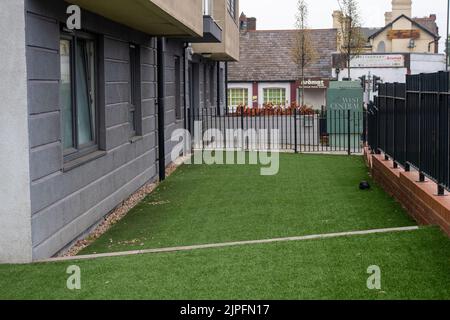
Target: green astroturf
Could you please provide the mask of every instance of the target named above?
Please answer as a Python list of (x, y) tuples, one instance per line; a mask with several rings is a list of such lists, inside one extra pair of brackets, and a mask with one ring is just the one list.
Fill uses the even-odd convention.
[(123, 251), (141, 249), (261, 239), (406, 226), (415, 225), (413, 221), (396, 202), (373, 183), (371, 191), (359, 191), (359, 181), (370, 179), (362, 157), (354, 156), (350, 157), (344, 156), (280, 154), (280, 172), (273, 176), (260, 176), (260, 166), (250, 165), (185, 165), (181, 167), (123, 219), (81, 254)]
[[(416, 231), (315, 240), (199, 250), (184, 252), (140, 255), (92, 260), (28, 265), (0, 265), (0, 299), (7, 299), (450, 299), (450, 241), (436, 228), (427, 228)], [(78, 265), (81, 270), (81, 290), (71, 291), (66, 288), (66, 268), (70, 265)], [(367, 268), (373, 265), (379, 266), (381, 273), (381, 290), (369, 290), (366, 285), (368, 277)]]

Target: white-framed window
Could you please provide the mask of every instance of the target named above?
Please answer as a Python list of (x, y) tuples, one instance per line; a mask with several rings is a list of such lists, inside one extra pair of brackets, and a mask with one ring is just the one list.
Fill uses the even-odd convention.
[(271, 103), (277, 106), (286, 107), (290, 106), (291, 100), (291, 82), (258, 82), (258, 104), (260, 108), (266, 104)]
[(284, 88), (264, 88), (263, 91), (263, 103), (265, 104), (282, 105), (286, 105), (287, 101), (286, 96), (286, 89)]
[(229, 108), (233, 108), (233, 109), (240, 106), (248, 106), (249, 96), (249, 92), (248, 88), (229, 88), (228, 91), (228, 100)]
[(249, 82), (240, 82), (242, 83), (234, 82), (236, 83), (230, 82), (227, 87), (228, 107), (230, 110), (234, 110), (237, 106), (242, 105), (249, 107), (253, 107), (253, 95), (255, 94), (253, 91), (253, 84)]

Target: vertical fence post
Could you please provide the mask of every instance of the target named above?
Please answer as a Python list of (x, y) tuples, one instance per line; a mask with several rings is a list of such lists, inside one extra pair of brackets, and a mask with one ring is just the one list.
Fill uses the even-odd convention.
[(347, 135), (348, 151), (348, 155), (351, 155), (351, 132), (350, 134), (351, 129), (350, 120), (351, 115), (351, 111), (349, 108), (347, 111), (347, 119), (348, 117), (347, 126)]
[(186, 108), (185, 110), (186, 114), (185, 123), (186, 121), (186, 129), (188, 133), (191, 137), (190, 142), (191, 142), (189, 151), (192, 155), (193, 147), (193, 141), (192, 136), (193, 136), (192, 132), (190, 128), (191, 115), (190, 112), (191, 112), (190, 108)]
[(418, 149), (419, 157), (419, 182), (425, 182), (425, 176), (423, 172), (422, 171), (422, 143), (423, 141), (422, 136), (423, 132), (422, 127), (422, 100), (423, 80), (423, 74), (420, 74), (419, 83), (419, 151)]
[(244, 134), (243, 129), (244, 131), (244, 107), (241, 107), (241, 136), (242, 150), (245, 151), (245, 147)]
[(297, 108), (294, 108), (294, 132), (295, 136), (294, 139), (295, 149), (295, 153), (298, 153), (298, 149), (297, 142), (298, 144), (297, 137), (298, 130), (297, 125)]
[(393, 105), (392, 114), (392, 123), (393, 125), (392, 130), (393, 136), (392, 140), (393, 146), (393, 168), (396, 169), (398, 168), (398, 162), (397, 164), (398, 158), (398, 151), (396, 147), (396, 129), (397, 111), (397, 106), (398, 102), (397, 95), (398, 84), (397, 82), (393, 84), (393, 88), (392, 107)]
[(388, 151), (386, 151), (388, 148), (388, 127), (389, 129), (388, 122), (388, 115), (389, 117), (388, 110), (388, 84), (385, 84), (384, 91), (384, 99), (383, 97), (384, 102), (383, 109), (385, 125), (384, 142), (383, 150), (385, 155), (385, 157), (384, 155), (385, 161), (389, 161), (389, 157), (386, 152)]
[(436, 143), (437, 149), (437, 192), (438, 196), (444, 196), (445, 192), (442, 181), (442, 174), (443, 168), (440, 167), (443, 163), (441, 160), (442, 155), (441, 144), (441, 117), (443, 116), (441, 113), (442, 106), (441, 105), (441, 72), (439, 72), (437, 79), (437, 86), (438, 90), (437, 95), (438, 113), (437, 122), (437, 131), (436, 135), (437, 145)]
[[(409, 98), (408, 89), (408, 80), (406, 81), (405, 90), (405, 94), (404, 111), (405, 115), (404, 117), (405, 121), (404, 125), (405, 125), (404, 135), (405, 155), (405, 166), (404, 168), (405, 172), (410, 172), (410, 164), (408, 161), (409, 158), (408, 155), (409, 150), (408, 145), (408, 130), (409, 132), (408, 123), (408, 113), (409, 109), (408, 106), (409, 101), (408, 96)], [(407, 74), (407, 80), (409, 76)]]

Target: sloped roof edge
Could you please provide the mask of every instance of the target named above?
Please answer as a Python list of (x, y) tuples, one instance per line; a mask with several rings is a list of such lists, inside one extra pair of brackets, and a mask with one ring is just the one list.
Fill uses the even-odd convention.
[(411, 18), (403, 14), (402, 14), (395, 19), (384, 27), (370, 36), (369, 39), (373, 39), (374, 38), (390, 27), (392, 27), (394, 23), (401, 19), (401, 18), (405, 18), (415, 25), (419, 27), (419, 28), (435, 38), (439, 38), (439, 36), (426, 28)]

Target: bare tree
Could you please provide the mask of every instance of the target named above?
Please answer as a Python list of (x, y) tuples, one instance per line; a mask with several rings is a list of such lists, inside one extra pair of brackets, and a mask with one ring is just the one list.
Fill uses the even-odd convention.
[(348, 78), (351, 78), (351, 62), (352, 58), (359, 56), (364, 50), (367, 40), (362, 32), (361, 23), (361, 17), (359, 11), (357, 0), (337, 0), (341, 9), (341, 13), (339, 18), (340, 26), (341, 27), (338, 33), (339, 50), (343, 60), (347, 63)]
[(295, 37), (295, 41), (292, 52), (292, 58), (294, 62), (298, 67), (300, 72), (301, 104), (302, 108), (304, 105), (304, 93), (305, 73), (305, 69), (317, 59), (317, 53), (314, 47), (313, 47), (310, 35), (310, 31), (307, 26), (308, 12), (308, 6), (306, 0), (298, 0), (297, 6), (296, 23), (296, 27), (298, 31)]

